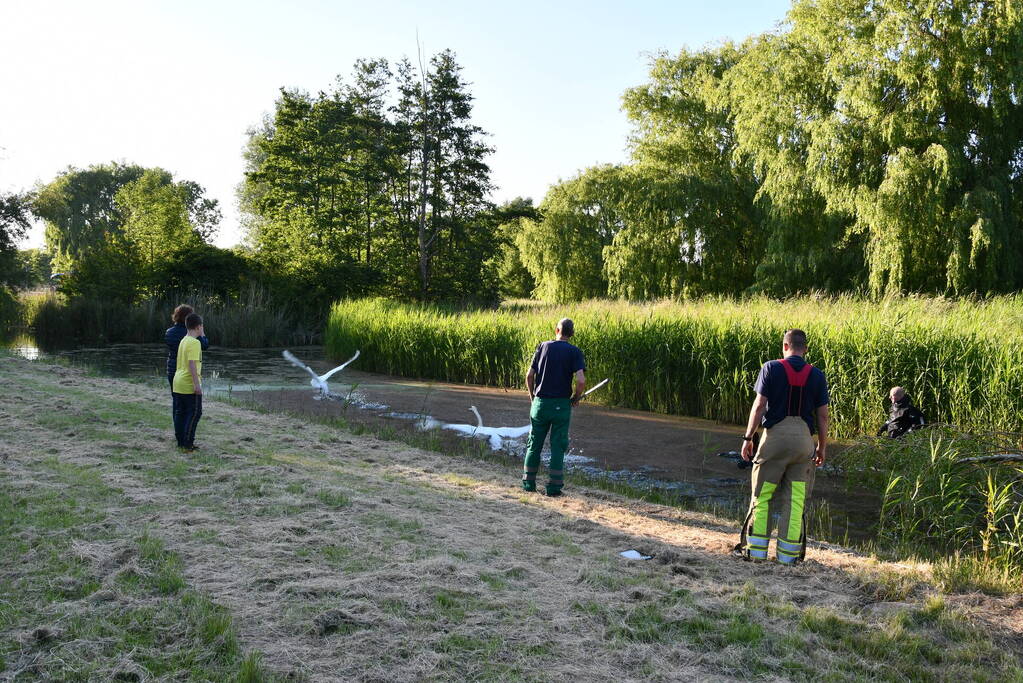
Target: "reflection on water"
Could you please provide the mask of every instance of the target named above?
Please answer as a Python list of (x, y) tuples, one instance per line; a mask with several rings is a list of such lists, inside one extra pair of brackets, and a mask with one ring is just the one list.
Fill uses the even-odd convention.
[[(256, 386), (263, 388), (300, 388), (308, 384), (308, 376), (285, 362), (281, 355), (282, 349), (269, 348), (251, 349), (228, 349), (212, 346), (203, 355), (203, 377), (204, 389), (212, 391), (244, 391)], [(167, 347), (163, 344), (118, 344), (97, 348), (84, 348), (54, 352), (43, 352), (27, 339), (19, 339), (7, 348), (14, 353), (31, 360), (50, 360), (88, 368), (107, 376), (151, 380), (155, 383), (166, 382)], [(311, 362), (325, 361), (323, 346), (309, 346), (292, 349)]]

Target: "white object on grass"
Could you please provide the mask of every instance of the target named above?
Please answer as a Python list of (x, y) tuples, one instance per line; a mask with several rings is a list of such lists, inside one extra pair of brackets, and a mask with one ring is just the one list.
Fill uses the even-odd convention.
[(503, 446), (503, 440), (520, 438), (530, 433), (531, 425), (520, 427), (485, 427), (476, 406), (470, 406), (470, 410), (474, 413), (477, 419), (477, 425), (461, 424), (444, 424), (442, 428), (453, 430), (471, 436), (488, 436), (492, 450), (500, 450)]
[(282, 354), (284, 358), (294, 365), (308, 372), (312, 377), (309, 384), (314, 388), (319, 390), (319, 396), (316, 398), (323, 398), (329, 396), (329, 387), (327, 380), (336, 373), (342, 370), (358, 358), (360, 354), (359, 350), (346, 362), (322, 375), (318, 375), (308, 366), (301, 361), (288, 350), (284, 350)]
[(653, 556), (644, 555), (635, 550), (630, 549), (619, 553), (622, 557), (627, 559), (638, 560), (649, 560)]

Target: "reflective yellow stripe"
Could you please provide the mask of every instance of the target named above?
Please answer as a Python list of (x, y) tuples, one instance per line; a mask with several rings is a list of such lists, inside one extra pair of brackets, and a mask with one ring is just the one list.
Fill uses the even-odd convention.
[(788, 530), (786, 536), (791, 539), (801, 539), (803, 530), (802, 528), (804, 508), (806, 493), (806, 482), (798, 482), (792, 482), (791, 503)]
[(756, 507), (753, 522), (753, 528), (752, 533), (759, 536), (766, 536), (768, 531), (769, 513), (769, 503), (776, 488), (777, 484), (769, 482), (764, 482), (756, 502)]
[(784, 564), (795, 564), (799, 560), (798, 556), (794, 556), (779, 552), (777, 556), (777, 562)]

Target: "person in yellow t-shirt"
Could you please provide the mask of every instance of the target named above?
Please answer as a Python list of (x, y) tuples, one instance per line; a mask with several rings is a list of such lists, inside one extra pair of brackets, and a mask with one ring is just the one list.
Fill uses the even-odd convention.
[(172, 383), (172, 390), (174, 394), (174, 427), (178, 447), (190, 453), (196, 449), (194, 441), (196, 428), (202, 414), (202, 387), (201, 383), (202, 349), (199, 337), (204, 335), (203, 319), (193, 312), (185, 320), (187, 333), (178, 346), (176, 371)]

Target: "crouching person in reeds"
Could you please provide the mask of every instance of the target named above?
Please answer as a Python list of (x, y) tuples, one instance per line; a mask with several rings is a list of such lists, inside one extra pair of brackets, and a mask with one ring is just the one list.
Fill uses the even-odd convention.
[[(829, 397), (826, 379), (822, 372), (805, 361), (807, 339), (803, 330), (793, 329), (786, 332), (783, 339), (783, 358), (763, 363), (755, 386), (756, 398), (751, 409), (741, 453), (744, 460), (753, 461), (751, 502), (737, 550), (751, 560), (767, 560), (773, 515), (777, 512), (779, 519), (776, 558), (782, 564), (795, 564), (804, 560), (806, 542), (805, 519), (815, 467), (823, 464), (826, 454), (829, 411)], [(763, 426), (764, 433), (754, 459), (753, 438), (757, 428)], [(817, 435), (816, 445), (813, 438), (814, 431)]]

